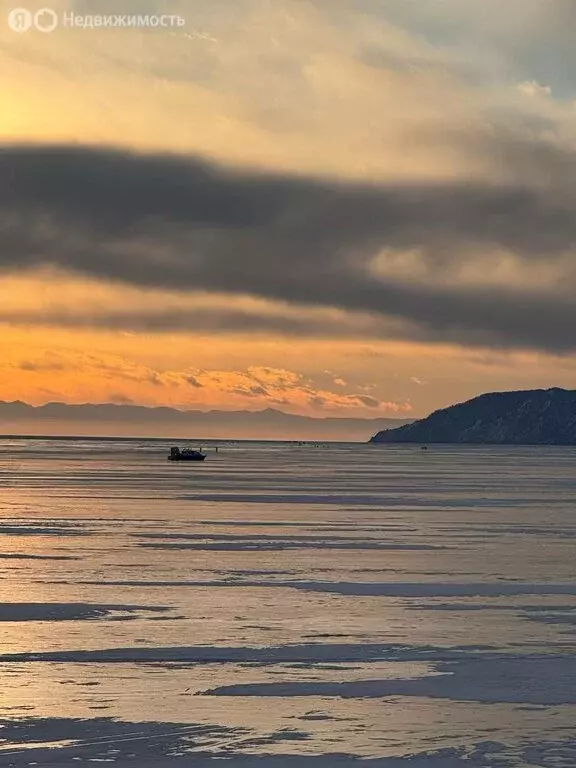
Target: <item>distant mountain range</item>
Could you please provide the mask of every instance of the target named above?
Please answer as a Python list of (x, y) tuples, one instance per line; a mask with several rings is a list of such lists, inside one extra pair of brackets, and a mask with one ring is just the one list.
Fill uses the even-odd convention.
[(384, 418), (370, 419), (340, 418), (314, 418), (289, 414), (273, 409), (258, 411), (219, 411), (178, 410), (168, 407), (147, 407), (134, 405), (96, 404), (71, 405), (57, 402), (35, 407), (19, 401), (13, 402), (0, 402), (0, 435), (99, 436), (123, 436), (198, 439), (266, 439), (366, 441), (375, 430), (386, 429), (408, 423), (405, 419)]
[(418, 420), (410, 424), (378, 432), (370, 441), (377, 443), (450, 443), (532, 445), (576, 445), (576, 391), (557, 388), (544, 390), (512, 391), (485, 394), (463, 403), (436, 411), (426, 418)]

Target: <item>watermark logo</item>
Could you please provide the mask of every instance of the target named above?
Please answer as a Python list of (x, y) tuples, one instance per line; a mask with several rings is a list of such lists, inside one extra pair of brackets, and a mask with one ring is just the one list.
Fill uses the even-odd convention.
[(19, 7), (11, 10), (8, 15), (8, 27), (18, 33), (23, 33), (33, 29), (43, 33), (51, 33), (59, 26), (83, 29), (118, 28), (149, 28), (153, 29), (180, 28), (186, 25), (185, 19), (177, 15), (115, 15), (79, 15), (71, 13), (64, 13), (61, 18), (53, 9), (45, 7), (34, 13), (24, 8)]
[(57, 13), (53, 10), (49, 8), (41, 8), (34, 16), (34, 25), (37, 30), (41, 32), (48, 33), (53, 32), (57, 27), (59, 22)]
[(13, 8), (8, 15), (8, 25), (14, 32), (23, 33), (29, 30), (33, 25), (33, 15), (26, 8)]
[(33, 28), (41, 32), (48, 33), (54, 31), (58, 25), (59, 21), (57, 13), (53, 10), (49, 8), (43, 8), (32, 14), (29, 10), (20, 7), (11, 10), (8, 15), (8, 26), (14, 31), (18, 33), (23, 33)]

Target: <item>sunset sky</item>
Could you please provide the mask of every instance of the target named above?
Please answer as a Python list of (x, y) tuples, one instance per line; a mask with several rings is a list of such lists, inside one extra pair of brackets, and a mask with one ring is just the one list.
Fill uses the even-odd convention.
[[(50, 1), (57, 14), (179, 14), (186, 26), (170, 29), (85, 29), (60, 26), (51, 33), (11, 31), (6, 20), (14, 3), (1, 0), (0, 225), (0, 400), (163, 404), (180, 408), (277, 409), (314, 416), (415, 417), (486, 391), (557, 386), (576, 387), (576, 0), (104, 0)], [(33, 12), (45, 2), (24, 4)]]

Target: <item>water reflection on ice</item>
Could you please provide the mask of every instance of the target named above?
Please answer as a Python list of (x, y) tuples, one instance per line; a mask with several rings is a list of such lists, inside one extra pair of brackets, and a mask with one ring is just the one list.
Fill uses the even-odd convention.
[(162, 766), (221, 764), (221, 757), (247, 768), (378, 765), (387, 768), (543, 767), (566, 768), (576, 766), (576, 607), (573, 449), (438, 448), (425, 453), (402, 446), (332, 446), (329, 451), (281, 444), (224, 445), (201, 466), (174, 468), (164, 462), (165, 446), (145, 441), (88, 443), (0, 440), (0, 675), (0, 765), (76, 765), (83, 760)]

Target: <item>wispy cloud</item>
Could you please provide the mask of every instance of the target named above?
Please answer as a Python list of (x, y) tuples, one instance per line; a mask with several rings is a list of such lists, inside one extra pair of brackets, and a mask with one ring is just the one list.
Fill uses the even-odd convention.
[(254, 366), (242, 370), (222, 369), (205, 370), (191, 367), (180, 369), (159, 369), (110, 355), (87, 353), (82, 354), (51, 350), (32, 358), (23, 358), (3, 363), (0, 368), (6, 375), (16, 371), (31, 383), (43, 381), (48, 377), (62, 387), (68, 382), (67, 397), (77, 402), (127, 402), (136, 401), (155, 406), (167, 402), (176, 407), (207, 409), (214, 408), (235, 409), (242, 408), (251, 410), (282, 406), (284, 410), (295, 413), (316, 412), (316, 415), (341, 415), (360, 414), (368, 409), (376, 415), (410, 414), (412, 407), (408, 401), (383, 401), (363, 393), (360, 387), (335, 390), (322, 385), (312, 377), (288, 369)]

